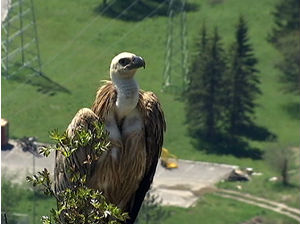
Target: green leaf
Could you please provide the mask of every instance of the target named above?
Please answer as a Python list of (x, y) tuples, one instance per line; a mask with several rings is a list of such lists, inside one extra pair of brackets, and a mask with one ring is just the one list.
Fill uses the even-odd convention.
[(58, 223), (118, 223), (126, 219), (127, 214), (121, 212), (121, 210), (115, 206), (106, 202), (105, 198), (100, 191), (91, 189), (87, 187), (87, 174), (85, 174), (75, 166), (73, 161), (74, 159), (70, 157), (78, 151), (85, 147), (91, 149), (86, 160), (83, 164), (84, 168), (92, 165), (109, 146), (108, 135), (102, 123), (95, 123), (92, 129), (83, 129), (76, 131), (75, 135), (72, 139), (68, 138), (67, 133), (60, 134), (57, 129), (50, 132), (50, 137), (54, 140), (55, 144), (54, 146), (44, 147), (40, 149), (40, 153), (47, 157), (53, 151), (60, 152), (65, 159), (65, 170), (70, 178), (71, 186), (67, 188), (59, 193), (54, 193), (51, 187), (52, 183), (49, 171), (45, 169), (32, 176), (26, 177), (26, 180), (34, 186), (41, 186), (45, 195), (53, 195), (57, 200), (58, 210), (51, 209), (50, 213), (50, 217), (46, 216), (42, 217), (43, 223), (48, 224), (53, 222)]

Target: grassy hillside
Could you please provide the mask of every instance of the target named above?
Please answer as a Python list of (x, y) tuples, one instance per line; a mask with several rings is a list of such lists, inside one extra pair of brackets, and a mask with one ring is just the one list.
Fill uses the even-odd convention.
[[(153, 17), (137, 22), (128, 22), (101, 16), (95, 10), (102, 1), (96, 0), (84, 0), (70, 1), (64, 0), (40, 1), (34, 0), (35, 4), (43, 70), (45, 75), (69, 91), (69, 93), (60, 91), (44, 93), (34, 86), (11, 80), (2, 79), (2, 116), (10, 121), (10, 136), (14, 138), (25, 136), (37, 136), (41, 142), (49, 142), (48, 131), (56, 128), (63, 131), (77, 111), (83, 107), (89, 107), (92, 103), (101, 79), (109, 79), (108, 70), (110, 62), (114, 55), (123, 51), (129, 51), (145, 57), (147, 65), (146, 70), (140, 70), (136, 77), (142, 89), (154, 91), (160, 98), (166, 117), (168, 127), (164, 146), (181, 158), (234, 164), (244, 167), (252, 167), (257, 171), (263, 171), (263, 177), (252, 181), (252, 185), (262, 187), (258, 191), (262, 191), (268, 178), (276, 174), (262, 160), (240, 159), (230, 156), (208, 155), (193, 146), (185, 124), (184, 104), (176, 99), (174, 95), (161, 93), (162, 76), (164, 67), (167, 23), (167, 17)], [(259, 105), (256, 109), (255, 122), (277, 135), (278, 141), (285, 145), (299, 146), (299, 110), (297, 106), (300, 97), (282, 92), (282, 87), (278, 80), (279, 72), (273, 64), (282, 56), (265, 40), (272, 27), (273, 22), (271, 13), (277, 1), (271, 0), (225, 0), (218, 4), (211, 4), (210, 0), (201, 1), (192, 0), (188, 1), (197, 4), (199, 10), (189, 12), (187, 16), (188, 28), (188, 40), (190, 53), (193, 53), (193, 43), (201, 29), (201, 24), (205, 21), (210, 32), (216, 25), (227, 49), (234, 38), (234, 29), (240, 14), (244, 15), (249, 24), (249, 36), (259, 62), (262, 95), (256, 100)], [(251, 141), (250, 144), (263, 150), (269, 146), (270, 142)], [(268, 190), (273, 190), (272, 186), (267, 186)]]
[[(54, 96), (37, 91), (35, 87), (18, 82), (2, 79), (2, 116), (10, 121), (10, 133), (12, 137), (37, 136), (42, 141), (48, 141), (48, 131), (54, 128), (64, 129), (79, 108), (90, 106), (92, 102), (100, 80), (108, 78), (108, 67), (113, 56), (122, 51), (130, 51), (145, 57), (147, 64), (146, 70), (140, 71), (137, 77), (141, 87), (146, 90), (152, 90), (159, 96), (165, 112), (168, 125), (165, 146), (180, 157), (201, 160), (210, 160), (211, 156), (207, 157), (192, 146), (186, 130), (184, 110), (184, 104), (176, 100), (173, 95), (162, 93), (161, 88), (165, 52), (167, 17), (158, 17), (148, 18), (139, 22), (127, 22), (100, 16), (95, 10), (99, 5), (99, 1), (95, 0), (89, 2), (81, 1), (72, 2), (55, 0), (48, 2), (35, 1), (43, 71), (48, 77), (70, 91), (70, 94), (57, 91)], [(250, 40), (254, 47), (256, 56), (259, 60), (258, 69), (260, 70), (262, 95), (257, 101), (259, 105), (256, 110), (256, 122), (278, 136), (280, 142), (298, 145), (299, 127), (298, 121), (288, 112), (298, 100), (297, 96), (282, 93), (278, 78), (279, 72), (274, 68), (274, 64), (280, 55), (271, 45), (266, 42), (266, 37), (272, 26), (272, 18), (271, 13), (276, 0), (252, 1), (227, 0), (220, 4), (213, 5), (208, 1), (189, 1), (198, 4), (198, 11), (188, 13), (188, 30), (189, 50), (193, 53), (193, 43), (199, 32), (202, 22), (206, 21), (209, 29), (218, 26), (226, 48), (234, 40), (233, 31), (239, 15), (243, 14), (248, 21)], [(252, 142), (253, 146), (265, 148), (268, 143), (262, 142)]]

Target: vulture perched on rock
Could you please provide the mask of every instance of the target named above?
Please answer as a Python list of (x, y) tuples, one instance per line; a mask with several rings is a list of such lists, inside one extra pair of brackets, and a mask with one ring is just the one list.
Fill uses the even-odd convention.
[[(102, 191), (108, 202), (113, 203), (125, 212), (128, 212), (130, 218), (125, 223), (134, 223), (144, 198), (152, 183), (163, 142), (163, 136), (166, 126), (163, 112), (160, 104), (154, 93), (140, 90), (138, 84), (134, 78), (136, 71), (140, 68), (145, 66), (145, 62), (143, 58), (127, 52), (123, 52), (113, 58), (110, 67), (110, 75), (111, 81), (106, 81), (104, 85), (99, 88), (94, 102), (91, 109), (85, 108), (79, 110), (67, 128), (67, 133), (69, 137), (74, 137), (76, 130), (84, 127), (88, 128), (92, 122), (100, 120), (104, 122), (105, 129), (108, 131), (111, 144), (110, 149), (102, 154), (93, 167), (88, 171), (90, 175), (87, 181), (88, 187)], [(55, 175), (55, 192), (59, 192), (67, 187), (69, 182), (65, 165), (65, 160), (61, 153), (57, 151), (56, 156)], [(86, 159), (85, 149), (81, 149), (73, 153), (76, 161), (75, 166), (80, 169)]]

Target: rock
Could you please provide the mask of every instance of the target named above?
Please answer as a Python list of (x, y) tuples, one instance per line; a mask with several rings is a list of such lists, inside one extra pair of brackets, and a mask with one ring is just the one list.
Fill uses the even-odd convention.
[(237, 185), (236, 187), (238, 190), (242, 190), (242, 186), (241, 185)]
[(254, 171), (253, 172), (253, 168), (246, 168), (245, 170), (248, 175), (252, 175)]
[(228, 181), (249, 181), (250, 179), (249, 175), (245, 172), (239, 169), (235, 169), (235, 171), (234, 169), (230, 175), (229, 174)]
[(264, 174), (260, 172), (259, 172), (254, 172), (253, 171), (252, 176), (260, 176)]
[(268, 179), (270, 180), (268, 181), (273, 182), (275, 182), (279, 179), (276, 177), (272, 177)]

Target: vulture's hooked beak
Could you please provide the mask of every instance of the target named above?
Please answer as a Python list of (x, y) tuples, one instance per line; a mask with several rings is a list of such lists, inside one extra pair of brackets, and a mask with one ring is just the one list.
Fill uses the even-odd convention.
[(125, 67), (128, 69), (135, 69), (143, 67), (145, 70), (145, 62), (143, 58), (139, 56), (134, 56), (131, 62), (132, 63), (130, 63)]

